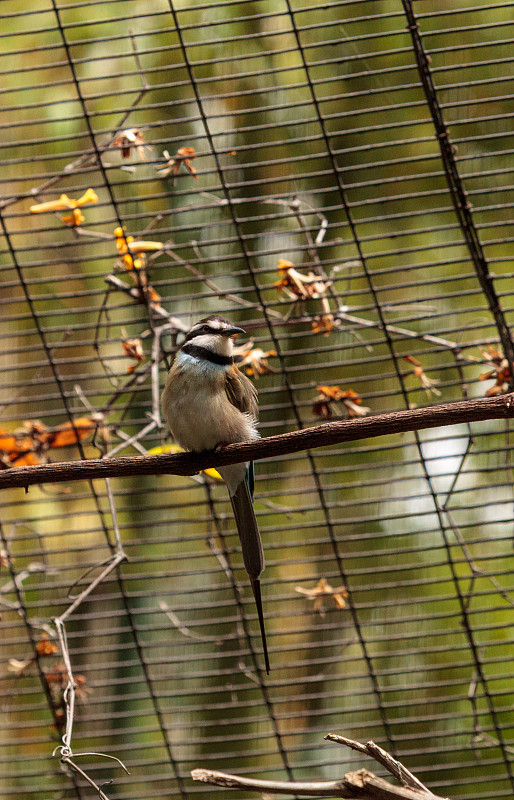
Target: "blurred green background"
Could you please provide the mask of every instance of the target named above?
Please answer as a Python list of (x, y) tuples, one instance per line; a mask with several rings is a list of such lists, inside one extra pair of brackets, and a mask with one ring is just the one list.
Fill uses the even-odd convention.
[[(498, 337), (455, 215), (400, 0), (361, 0), (305, 4), (275, 0), (170, 3), (159, 0), (18, 3), (6, 0), (0, 5), (1, 138), (0, 353), (1, 431), (17, 431), (26, 420), (53, 426), (103, 410), (112, 446), (144, 429), (153, 407), (148, 367), (155, 325), (166, 321), (104, 279), (113, 272), (130, 288), (136, 279), (118, 259), (113, 232), (121, 224), (129, 236), (166, 243), (166, 251), (148, 260), (147, 274), (164, 310), (189, 327), (197, 318), (218, 311), (240, 323), (269, 357), (273, 371), (258, 378), (262, 436), (320, 423), (312, 408), (319, 384), (354, 390), (372, 413), (484, 395), (495, 382), (480, 380), (489, 345), (498, 348)], [(511, 797), (513, 740), (512, 441), (505, 422), (465, 426), (384, 437), (258, 463), (255, 503), (267, 558), (263, 589), (272, 668), (269, 678), (263, 673), (257, 619), (224, 486), (165, 475), (113, 481), (121, 535), (129, 560), (79, 607), (66, 625), (73, 669), (82, 678), (72, 743), (81, 765), (114, 798), (188, 796), (213, 791), (190, 780), (189, 770), (200, 766), (275, 779), (330, 780), (361, 766), (381, 770), (355, 753), (322, 741), (328, 731), (376, 742), (394, 754), (437, 794), (458, 798)], [(112, 524), (105, 484), (97, 481), (4, 492), (0, 578), (1, 800), (98, 796), (80, 778), (73, 781), (52, 754), (62, 734), (59, 654), (33, 659), (37, 642), (56, 636), (51, 624), (112, 551)], [(514, 2), (414, 2), (432, 73), (478, 233), (508, 321), (512, 322), (512, 159)], [(279, 258), (333, 281), (324, 291), (337, 324), (325, 337), (311, 326), (323, 310), (319, 299), (296, 304), (277, 290)], [(78, 232), (61, 221), (62, 213), (31, 213), (30, 206), (66, 195), (75, 198), (94, 188), (99, 202), (82, 207), (85, 221)], [(349, 592), (344, 609), (327, 595), (321, 608), (295, 588), (313, 590), (322, 579)], [(182, 165), (175, 179), (157, 172), (182, 147), (194, 147), (196, 179)], [(131, 386), (121, 338), (140, 336), (145, 357)], [(123, 159), (113, 138), (138, 128), (151, 148)], [(102, 436), (51, 453), (52, 460), (98, 456)], [(154, 429), (140, 441), (146, 450), (166, 443), (167, 431)], [(406, 355), (417, 360), (438, 394), (422, 388)], [(131, 775), (117, 767), (98, 752), (121, 758)], [(177, 339), (161, 340), (169, 361)]]

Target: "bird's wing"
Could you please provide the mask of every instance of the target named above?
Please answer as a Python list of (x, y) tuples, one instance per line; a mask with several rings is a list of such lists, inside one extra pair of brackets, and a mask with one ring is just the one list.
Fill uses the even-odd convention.
[(257, 420), (258, 416), (258, 393), (253, 383), (233, 364), (225, 373), (225, 388), (227, 396), (230, 402), (243, 413), (248, 413)]

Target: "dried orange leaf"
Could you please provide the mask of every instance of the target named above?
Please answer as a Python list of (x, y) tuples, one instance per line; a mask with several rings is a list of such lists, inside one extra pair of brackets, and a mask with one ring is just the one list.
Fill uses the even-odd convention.
[(0, 453), (7, 453), (15, 451), (17, 448), (17, 442), (16, 438), (13, 434), (1, 429), (0, 430)]
[(53, 448), (63, 447), (75, 444), (90, 435), (91, 431), (97, 427), (97, 423), (92, 419), (83, 417), (73, 420), (73, 422), (66, 422), (56, 428), (51, 434), (49, 446)]
[(275, 357), (277, 354), (275, 350), (264, 351), (260, 348), (253, 347), (253, 340), (249, 340), (246, 344), (234, 348), (234, 359), (239, 369), (249, 376), (258, 379), (261, 375), (274, 373), (277, 371), (268, 364), (268, 358)]
[(342, 402), (346, 409), (349, 418), (364, 416), (370, 413), (371, 409), (362, 405), (362, 400), (358, 394), (352, 389), (341, 390), (339, 386), (330, 386), (322, 385), (316, 387), (319, 394), (314, 399), (312, 409), (314, 414), (324, 419), (331, 419), (334, 412), (332, 406), (333, 403)]
[(37, 454), (33, 452), (27, 452), (22, 455), (18, 456), (14, 455), (14, 457), (10, 459), (12, 467), (33, 466), (40, 464), (41, 460)]

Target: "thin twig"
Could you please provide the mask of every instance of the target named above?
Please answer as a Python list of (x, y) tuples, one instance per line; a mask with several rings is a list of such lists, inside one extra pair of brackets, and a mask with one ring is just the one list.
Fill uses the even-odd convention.
[(101, 753), (73, 753), (63, 746), (61, 746), (54, 751), (54, 755), (59, 750), (61, 763), (68, 765), (71, 769), (77, 773), (93, 788), (98, 792), (98, 797), (102, 800), (110, 800), (98, 784), (83, 770), (73, 761), (76, 757), (88, 755), (93, 755), (111, 759), (117, 761), (127, 774), (131, 774), (129, 772), (121, 760), (116, 757)]
[(131, 446), (143, 453), (143, 455), (146, 455), (146, 451), (139, 445), (139, 441), (154, 430), (157, 426), (157, 423), (152, 419), (147, 425), (140, 429), (137, 433), (130, 437), (124, 438), (122, 442), (117, 445), (111, 450), (105, 454), (104, 459), (111, 459), (120, 452)]
[(106, 486), (116, 545), (116, 552), (105, 567), (72, 602), (61, 615), (52, 619), (56, 629), (62, 656), (65, 667), (68, 683), (64, 691), (64, 697), (66, 708), (66, 728), (62, 738), (64, 748), (61, 752), (61, 761), (66, 755), (73, 756), (71, 744), (73, 728), (76, 693), (76, 686), (69, 652), (65, 622), (77, 608), (112, 571), (127, 557), (123, 549), (110, 479), (106, 478)]
[(193, 631), (181, 622), (179, 618), (169, 607), (164, 601), (159, 601), (159, 607), (174, 626), (185, 637), (204, 642), (213, 642), (220, 644), (224, 641), (231, 640), (235, 637), (231, 636), (214, 636), (206, 634), (199, 634)]
[[(347, 313), (345, 310), (340, 308), (335, 315), (337, 317), (341, 319), (358, 325), (364, 327), (382, 330), (387, 330), (388, 332), (405, 338), (418, 339), (452, 350), (459, 349), (459, 345), (455, 342), (436, 336), (421, 333), (387, 323), (384, 326), (381, 322), (369, 320)], [(477, 357), (461, 355), (462, 361), (477, 363), (482, 363), (483, 359)]]
[[(125, 283), (119, 278), (113, 274), (109, 274), (104, 279), (106, 283), (123, 292), (139, 302), (141, 302), (141, 296), (139, 288), (135, 286), (130, 286)], [(151, 308), (156, 317), (160, 317), (167, 320), (171, 324), (179, 331), (187, 333), (189, 329), (187, 325), (179, 319), (170, 315), (162, 306), (152, 303)]]
[[(227, 290), (225, 290), (217, 284), (210, 278), (205, 275), (197, 268), (184, 259), (166, 245), (165, 251), (174, 261), (182, 266), (192, 274), (206, 284), (211, 290), (217, 294), (218, 298), (228, 300), (234, 303), (247, 308), (255, 308), (255, 303), (250, 302)], [(281, 314), (269, 308), (270, 313), (277, 318), (282, 318)]]
[[(364, 751), (382, 765), (405, 786), (425, 793), (431, 794), (430, 790), (406, 768), (403, 764), (393, 757), (386, 751), (372, 741), (368, 741), (364, 746)], [(336, 734), (328, 734), (324, 739), (352, 747), (354, 742)]]

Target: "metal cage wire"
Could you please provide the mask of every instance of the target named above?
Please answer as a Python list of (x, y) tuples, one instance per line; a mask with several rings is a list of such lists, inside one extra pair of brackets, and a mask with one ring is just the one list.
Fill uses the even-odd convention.
[[(512, 158), (514, 2), (343, 0), (305, 5), (290, 0), (208, 3), (156, 0), (33, 1), (29, 10), (7, 0), (0, 7), (2, 165), (1, 190), (0, 441), (27, 421), (53, 429), (101, 412), (104, 431), (43, 456), (62, 459), (163, 447), (167, 433), (151, 422), (156, 400), (150, 366), (157, 363), (161, 387), (181, 331), (206, 313), (221, 312), (243, 325), (253, 342), (262, 436), (319, 423), (318, 385), (356, 391), (352, 413), (377, 412), (504, 391), (497, 359), (508, 358), (508, 325), (512, 320)], [(79, 763), (110, 798), (189, 796), (213, 791), (190, 781), (190, 769), (201, 766), (279, 779), (333, 779), (362, 764), (362, 756), (322, 742), (329, 731), (382, 744), (435, 792), (456, 798), (511, 797), (513, 788), (512, 613), (512, 444), (507, 424), (490, 421), (318, 449), (259, 463), (255, 504), (268, 561), (262, 585), (273, 671), (265, 676), (256, 615), (225, 490), (209, 477), (156, 476), (112, 481), (114, 506), (104, 481), (4, 491), (0, 577), (2, 710), (1, 799), (99, 796), (80, 775), (50, 756), (65, 731), (64, 669), (52, 621), (101, 570), (115, 549), (116, 524), (128, 558), (87, 596), (66, 621), (66, 641), (77, 687), (73, 752), (92, 752)], [(92, 188), (98, 201), (76, 206), (85, 219), (62, 220), (73, 208), (34, 212), (31, 207), (65, 195), (75, 200)], [(316, 296), (282, 284), (288, 264), (322, 283)], [(128, 237), (162, 244), (131, 263)], [(130, 361), (121, 343), (140, 338), (142, 353)], [(321, 404), (321, 413), (348, 413), (343, 401)], [(98, 753), (121, 758), (128, 773)], [(155, 333), (172, 316), (177, 326)]]

